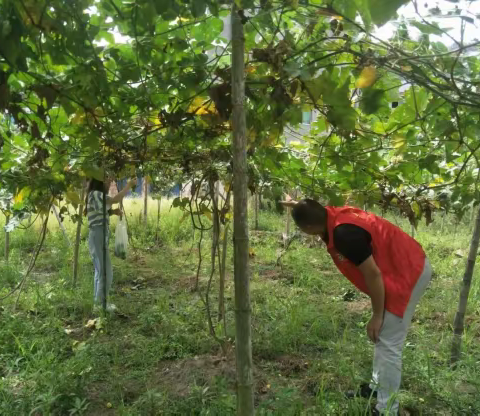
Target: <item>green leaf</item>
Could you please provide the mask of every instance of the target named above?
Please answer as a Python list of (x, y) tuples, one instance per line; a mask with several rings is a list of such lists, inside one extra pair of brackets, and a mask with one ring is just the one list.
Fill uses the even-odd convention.
[(419, 29), (422, 33), (427, 34), (431, 34), (438, 35), (440, 36), (444, 34), (444, 32), (450, 30), (449, 28), (443, 29), (440, 28), (437, 23), (432, 23), (429, 25), (415, 21), (410, 23), (412, 24), (410, 25), (414, 26)]
[(385, 94), (384, 90), (377, 89), (371, 87), (365, 88), (362, 92), (362, 97), (360, 103), (360, 107), (363, 112), (368, 115), (376, 113), (381, 108), (382, 104), (382, 99)]
[(357, 7), (356, 2), (349, 0), (347, 1), (339, 2), (337, 8), (338, 6), (338, 12), (343, 16), (350, 20), (354, 20), (356, 15), (357, 9)]
[(438, 156), (434, 155), (428, 155), (428, 156), (419, 160), (419, 167), (422, 169), (426, 169), (431, 173), (436, 174), (440, 174), (440, 170), (437, 161), (438, 163)]
[(192, 14), (195, 18), (197, 18), (204, 15), (207, 7), (205, 0), (192, 0), (191, 6), (191, 10)]
[(372, 24), (372, 18), (369, 7), (369, 0), (354, 0), (357, 7), (359, 13), (362, 19), (366, 29), (368, 32), (371, 28)]
[(409, 2), (411, 0), (368, 0), (369, 7), (370, 13), (373, 23), (380, 27), (396, 16), (396, 12), (401, 6)]
[(109, 44), (113, 44), (115, 43), (114, 34), (106, 31), (100, 31), (97, 36), (97, 38), (106, 40)]

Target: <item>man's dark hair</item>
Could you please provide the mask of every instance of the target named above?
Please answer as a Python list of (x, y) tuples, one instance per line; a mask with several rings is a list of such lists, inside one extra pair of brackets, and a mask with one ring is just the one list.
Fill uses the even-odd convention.
[(325, 208), (318, 202), (314, 200), (310, 199), (303, 199), (294, 206), (292, 210), (292, 216), (298, 227), (316, 225), (324, 225), (327, 217), (327, 212)]

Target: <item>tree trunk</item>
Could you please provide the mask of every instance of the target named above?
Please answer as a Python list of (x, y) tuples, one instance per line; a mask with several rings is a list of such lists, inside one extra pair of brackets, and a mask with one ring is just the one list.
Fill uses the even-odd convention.
[(234, 239), (234, 274), (235, 296), (236, 350), (237, 396), (237, 416), (250, 416), (254, 414), (254, 405), (251, 336), (251, 311), (249, 287), (249, 256), (248, 233), (248, 203), (247, 186), (246, 121), (244, 104), (245, 98), (244, 62), (245, 42), (242, 24), (236, 3), (233, 2), (231, 17), (232, 35), (232, 93), (233, 113), (232, 118), (233, 142)]
[(81, 230), (83, 222), (84, 198), (85, 200), (85, 187), (83, 186), (82, 188), (80, 202), (81, 200), (78, 210), (78, 218), (77, 223), (75, 243), (74, 250), (73, 275), (73, 288), (75, 288), (77, 284), (79, 251), (81, 235)]
[(446, 212), (444, 212), (443, 215), (442, 219), (441, 232), (443, 233), (445, 225), (446, 216)]
[[(5, 232), (5, 259), (7, 263), (9, 259), (9, 253), (10, 237), (10, 233), (6, 231)], [(5, 225), (6, 227), (9, 223), (10, 217), (8, 214), (6, 217)], [(10, 208), (10, 204), (7, 204), (7, 210), (11, 209)]]
[(148, 181), (147, 177), (144, 177), (144, 202), (143, 217), (144, 225), (146, 226), (148, 223)]
[(412, 223), (411, 225), (411, 237), (414, 238), (415, 236), (415, 227)]
[(454, 365), (460, 358), (462, 337), (464, 329), (464, 321), (472, 279), (475, 263), (479, 245), (480, 235), (480, 207), (479, 205), (474, 229), (470, 246), (470, 248), (462, 283), (457, 311), (455, 316), (454, 325), (454, 333), (451, 351), (451, 364)]
[(263, 208), (262, 194), (261, 189), (260, 189), (258, 197), (258, 200), (259, 210), (262, 210)]

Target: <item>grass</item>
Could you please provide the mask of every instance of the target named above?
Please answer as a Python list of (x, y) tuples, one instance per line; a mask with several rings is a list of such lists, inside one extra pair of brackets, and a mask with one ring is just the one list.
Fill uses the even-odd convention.
[[(232, 342), (225, 357), (209, 333), (204, 306), (198, 294), (192, 291), (197, 264), (199, 232), (193, 233), (188, 218), (182, 221), (182, 213), (163, 201), (160, 229), (156, 242), (156, 206), (152, 200), (148, 227), (140, 219), (142, 201), (128, 200), (126, 207), (131, 243), (127, 261), (113, 258), (114, 282), (112, 300), (122, 313), (100, 319), (92, 313), (93, 291), (93, 270), (86, 241), (88, 229), (83, 225), (77, 290), (71, 288), (73, 254), (54, 219), (50, 219), (46, 241), (16, 311), (13, 296), (2, 302), (0, 314), (0, 415), (235, 415), (235, 366)], [(344, 302), (343, 296), (352, 286), (339, 275), (324, 248), (305, 238), (295, 241), (276, 266), (282, 247), (281, 233), (285, 228), (285, 216), (262, 210), (259, 220), (260, 231), (251, 231), (251, 297), (257, 415), (368, 415), (368, 402), (360, 400), (347, 401), (344, 392), (369, 379), (373, 347), (367, 341), (365, 327), (370, 315), (369, 299), (356, 292), (352, 302)], [(420, 226), (417, 237), (426, 250), (434, 268), (434, 279), (419, 305), (404, 349), (402, 390), (399, 398), (406, 415), (477, 415), (480, 411), (479, 384), (480, 291), (479, 272), (475, 273), (469, 304), (462, 360), (457, 370), (453, 372), (448, 365), (451, 331), (465, 260), (454, 253), (461, 249), (467, 254), (471, 230), (466, 218), (453, 235), (455, 226), (448, 220), (443, 233), (440, 224)], [(11, 256), (8, 264), (3, 260), (3, 232), (0, 244), (0, 294), (6, 294), (22, 278), (38, 239), (39, 223), (29, 229), (15, 231), (11, 236)], [(226, 300), (227, 307), (226, 328), (215, 320), (217, 333), (233, 340), (234, 327), (232, 250), (229, 246)], [(201, 271), (201, 289), (203, 294), (209, 273), (208, 261), (210, 242), (206, 237), (203, 247), (204, 261)], [(75, 225), (65, 219), (69, 241), (74, 241)], [(216, 311), (217, 289), (215, 280), (211, 298), (211, 310)], [(405, 220), (391, 217), (406, 230), (410, 229)], [(112, 235), (116, 225), (112, 220)]]

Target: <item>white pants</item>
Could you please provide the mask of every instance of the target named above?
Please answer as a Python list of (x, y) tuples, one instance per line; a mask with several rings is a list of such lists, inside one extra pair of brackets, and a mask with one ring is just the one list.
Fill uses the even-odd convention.
[(400, 387), (401, 378), (402, 356), (402, 352), (404, 343), (415, 309), (431, 278), (432, 271), (430, 263), (426, 258), (424, 269), (413, 290), (403, 318), (401, 318), (385, 310), (384, 319), (379, 336), (379, 339), (375, 346), (372, 381), (371, 388), (377, 391), (377, 409), (381, 414), (392, 415), (397, 415), (399, 405), (396, 397)]

